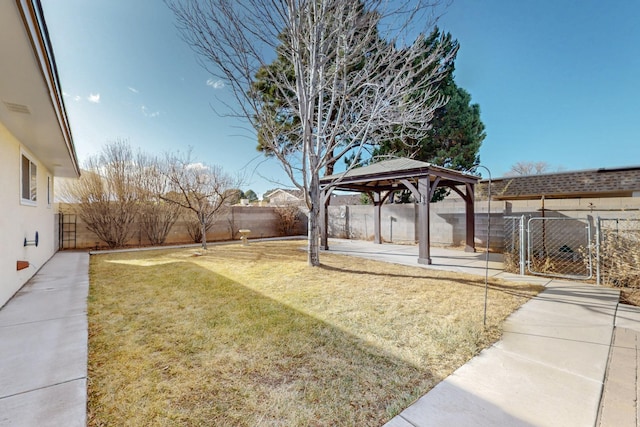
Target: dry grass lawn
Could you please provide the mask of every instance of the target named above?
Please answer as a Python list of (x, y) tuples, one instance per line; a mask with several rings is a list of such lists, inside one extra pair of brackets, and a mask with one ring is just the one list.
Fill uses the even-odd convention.
[(146, 251), (93, 256), (91, 260), (89, 310), (89, 425), (203, 426), (377, 426), (384, 423), (500, 336), (501, 323), (509, 314), (541, 289), (537, 286), (490, 280), (488, 328), (483, 328), (484, 278), (390, 264), (326, 253), (321, 254), (322, 268), (307, 267), (303, 241), (214, 246), (202, 255), (195, 249)]

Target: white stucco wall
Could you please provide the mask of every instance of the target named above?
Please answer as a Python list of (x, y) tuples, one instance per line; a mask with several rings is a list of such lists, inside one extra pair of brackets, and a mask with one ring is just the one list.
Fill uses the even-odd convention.
[[(51, 180), (51, 190), (53, 186), (53, 176), (35, 156), (25, 147), (0, 122), (0, 288), (0, 307), (4, 305), (37, 271), (56, 251), (55, 243), (54, 210), (47, 202), (47, 194), (48, 176)], [(20, 174), (21, 152), (26, 153), (37, 166), (37, 201), (35, 206), (22, 205), (20, 194)], [(39, 235), (39, 246), (24, 246), (24, 239), (33, 240), (37, 231)], [(29, 261), (30, 267), (17, 272), (17, 260)]]

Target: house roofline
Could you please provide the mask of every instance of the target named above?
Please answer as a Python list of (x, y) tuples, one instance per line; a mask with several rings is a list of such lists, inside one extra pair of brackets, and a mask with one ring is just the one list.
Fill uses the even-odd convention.
[(51, 104), (55, 113), (62, 136), (76, 177), (80, 177), (80, 170), (72, 134), (63, 98), (57, 66), (49, 34), (40, 0), (15, 0), (29, 38), (33, 51), (37, 58), (40, 72), (48, 89)]

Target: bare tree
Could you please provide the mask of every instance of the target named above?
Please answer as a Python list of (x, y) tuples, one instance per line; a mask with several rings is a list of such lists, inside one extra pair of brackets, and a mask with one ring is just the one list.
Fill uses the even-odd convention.
[[(518, 162), (511, 166), (510, 170), (504, 175), (509, 176), (516, 176), (533, 175), (554, 172), (551, 165), (544, 161), (540, 161), (536, 162), (530, 161), (526, 162), (522, 161)], [(563, 168), (558, 168), (557, 171), (561, 170)]]
[[(199, 54), (210, 73), (229, 84), (237, 101), (235, 106), (229, 106), (232, 115), (246, 118), (255, 130), (265, 150), (279, 159), (284, 169), (296, 186), (303, 191), (309, 212), (308, 263), (319, 266), (319, 214), (322, 203), (319, 182), (321, 171), (349, 152), (356, 160), (365, 146), (386, 139), (401, 139), (409, 143), (421, 140), (426, 134), (435, 109), (446, 102), (437, 95), (435, 82), (442, 76), (440, 64), (446, 61), (439, 48), (425, 54), (423, 34), (430, 34), (434, 1), (428, 0), (390, 2), (386, 0), (167, 0), (176, 17), (184, 39)], [(257, 93), (252, 84), (258, 71), (265, 73), (260, 78), (268, 79), (281, 100), (274, 106)], [(275, 55), (286, 59), (287, 66), (269, 66)], [(422, 33), (414, 42), (406, 43), (409, 35)], [(287, 126), (282, 126), (282, 117), (292, 117)]]
[(90, 158), (86, 161), (83, 174), (79, 180), (69, 182), (62, 190), (62, 194), (65, 201), (72, 203), (76, 214), (85, 222), (86, 226), (111, 248), (124, 246), (129, 239), (133, 237), (136, 230), (133, 226), (139, 212), (140, 205), (138, 201), (140, 195), (140, 176), (131, 147), (126, 140), (117, 140), (106, 145), (99, 154)]
[(177, 205), (194, 213), (200, 226), (201, 240), (203, 249), (207, 249), (206, 233), (216, 217), (228, 209), (230, 200), (237, 194), (228, 190), (238, 188), (241, 180), (226, 174), (218, 165), (210, 166), (200, 163), (191, 162), (190, 152), (185, 155), (167, 155), (167, 163), (166, 176), (172, 190), (160, 197), (166, 201)]
[(292, 235), (300, 222), (300, 207), (296, 205), (290, 204), (289, 205), (277, 206), (274, 210), (278, 218), (278, 227), (280, 232), (285, 236)]
[[(196, 216), (190, 216), (191, 217), (185, 219), (185, 227), (188, 234), (194, 243), (201, 243), (203, 239), (203, 229), (199, 220)], [(213, 217), (206, 222), (204, 229), (205, 233), (208, 232), (213, 225)]]
[(140, 200), (141, 206), (140, 218), (139, 219), (140, 227), (151, 244), (156, 245), (163, 244), (172, 227), (178, 219), (181, 209), (179, 205), (165, 201), (162, 197), (166, 195), (170, 190), (168, 175), (166, 172), (166, 165), (158, 157), (140, 154), (137, 161), (139, 173), (141, 174), (140, 182), (141, 194)]

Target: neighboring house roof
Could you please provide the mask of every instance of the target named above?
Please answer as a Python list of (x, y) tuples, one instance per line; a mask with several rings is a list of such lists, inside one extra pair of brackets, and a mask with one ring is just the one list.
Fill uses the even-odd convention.
[(296, 201), (302, 201), (304, 196), (302, 190), (284, 189), (276, 189), (264, 195), (264, 198), (271, 199), (278, 199)]
[[(530, 199), (549, 198), (619, 197), (631, 197), (636, 193), (640, 193), (640, 166), (630, 166), (632, 167), (606, 168), (510, 177), (505, 177), (493, 179), (491, 185), (492, 198), (500, 200)], [(488, 180), (482, 180), (478, 189), (478, 193), (486, 194)]]
[(77, 177), (80, 172), (69, 123), (63, 101), (62, 93), (53, 52), (42, 10), (40, 0), (0, 1), (0, 120), (17, 139), (23, 144), (56, 176)]

